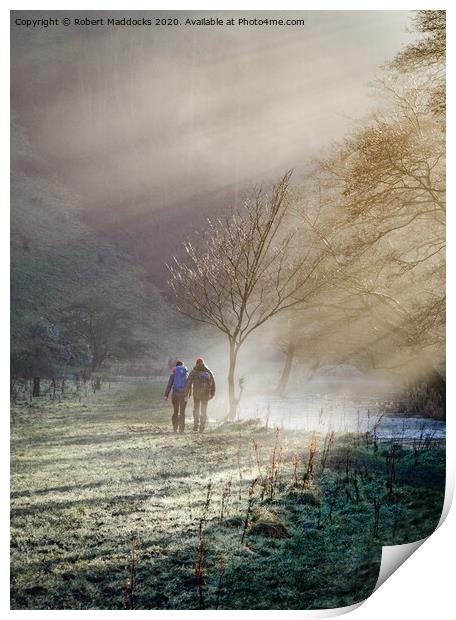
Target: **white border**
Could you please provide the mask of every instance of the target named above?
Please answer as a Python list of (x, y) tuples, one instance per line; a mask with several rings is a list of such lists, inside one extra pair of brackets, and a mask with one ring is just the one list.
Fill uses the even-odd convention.
[[(448, 30), (448, 66), (453, 68), (453, 10), (448, 8), (448, 2), (421, 2), (407, 3), (390, 0), (379, 3), (351, 2), (292, 2), (285, 0), (279, 3), (254, 1), (234, 1), (229, 3), (189, 2), (131, 2), (127, 8), (122, 2), (77, 2), (67, 7), (61, 2), (45, 2), (45, 8), (36, 2), (19, 2), (0, 12), (1, 43), (2, 95), (0, 102), (2, 109), (2, 134), (1, 187), (3, 194), (0, 227), (2, 237), (0, 246), (3, 301), (1, 308), (2, 343), (1, 374), (2, 387), (1, 392), (5, 402), (1, 418), (2, 423), (3, 461), (1, 469), (3, 498), (1, 516), (1, 610), (17, 616), (33, 613), (44, 614), (52, 613), (77, 614), (111, 614), (111, 611), (63, 612), (31, 611), (9, 611), (9, 521), (6, 509), (9, 499), (9, 438), (8, 395), (9, 357), (8, 352), (9, 330), (9, 218), (7, 206), (9, 199), (9, 10), (203, 10), (211, 11), (222, 10), (260, 11), (271, 10), (388, 10), (447, 9)], [(416, 619), (449, 618), (453, 609), (453, 557), (456, 526), (454, 507), (445, 522), (397, 573), (383, 585), (353, 613), (355, 618), (383, 618), (385, 614), (398, 618), (408, 616)], [(448, 307), (448, 385), (452, 385), (454, 378), (453, 346), (455, 342), (455, 329), (451, 320), (455, 293), (452, 275), (455, 262), (455, 251), (452, 242), (455, 221), (450, 209), (448, 220)], [(454, 488), (455, 451), (454, 395), (450, 388), (448, 396), (448, 425), (447, 492)], [(334, 615), (334, 610), (320, 611), (237, 611), (204, 612), (205, 616), (219, 614), (242, 616), (264, 614), (323, 617)], [(453, 129), (452, 114), (448, 113), (448, 169), (453, 171)], [(453, 110), (453, 81), (449, 73), (448, 94), (448, 110)], [(454, 205), (452, 176), (448, 178), (449, 204)], [(134, 616), (147, 614), (162, 615), (167, 611), (137, 611)], [(174, 614), (202, 614), (198, 611), (173, 611)]]

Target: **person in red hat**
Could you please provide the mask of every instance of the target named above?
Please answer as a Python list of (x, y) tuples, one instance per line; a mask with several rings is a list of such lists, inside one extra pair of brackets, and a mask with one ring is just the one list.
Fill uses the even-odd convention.
[(208, 401), (214, 397), (216, 388), (215, 381), (212, 371), (206, 366), (203, 357), (197, 358), (195, 366), (190, 373), (187, 381), (186, 396), (189, 397), (193, 392), (194, 407), (193, 411), (194, 423), (193, 431), (203, 433), (207, 419), (207, 409)]

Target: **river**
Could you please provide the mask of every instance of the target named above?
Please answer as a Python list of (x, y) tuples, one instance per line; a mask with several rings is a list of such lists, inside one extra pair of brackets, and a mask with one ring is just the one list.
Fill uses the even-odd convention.
[(417, 417), (394, 411), (394, 403), (388, 403), (388, 413), (382, 416), (385, 401), (375, 398), (357, 400), (316, 395), (287, 398), (267, 397), (250, 398), (242, 401), (238, 414), (239, 419), (260, 418), (271, 427), (277, 426), (285, 429), (345, 432), (358, 432), (363, 433), (375, 431), (379, 439), (411, 440), (416, 439), (446, 439), (446, 421)]

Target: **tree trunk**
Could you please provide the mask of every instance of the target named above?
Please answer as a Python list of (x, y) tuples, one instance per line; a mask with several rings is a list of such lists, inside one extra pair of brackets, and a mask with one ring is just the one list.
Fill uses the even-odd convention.
[(229, 405), (229, 409), (227, 417), (231, 420), (235, 419), (237, 410), (238, 402), (235, 392), (235, 372), (237, 356), (237, 350), (235, 342), (230, 340), (229, 345), (230, 349), (229, 362), (228, 383)]
[(34, 377), (33, 380), (33, 391), (32, 396), (35, 397), (39, 397), (40, 395), (40, 377)]
[(278, 396), (283, 396), (288, 383), (291, 372), (294, 357), (295, 349), (293, 344), (289, 343), (288, 346), (285, 359), (285, 363), (282, 372), (279, 382), (275, 391)]

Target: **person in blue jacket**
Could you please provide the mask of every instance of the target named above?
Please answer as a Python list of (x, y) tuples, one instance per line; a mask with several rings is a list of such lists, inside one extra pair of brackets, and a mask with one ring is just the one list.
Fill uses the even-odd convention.
[(176, 366), (172, 371), (165, 391), (164, 398), (167, 400), (172, 389), (172, 401), (173, 407), (172, 424), (174, 433), (183, 433), (185, 429), (185, 412), (187, 401), (186, 386), (189, 373), (182, 361), (176, 361)]

